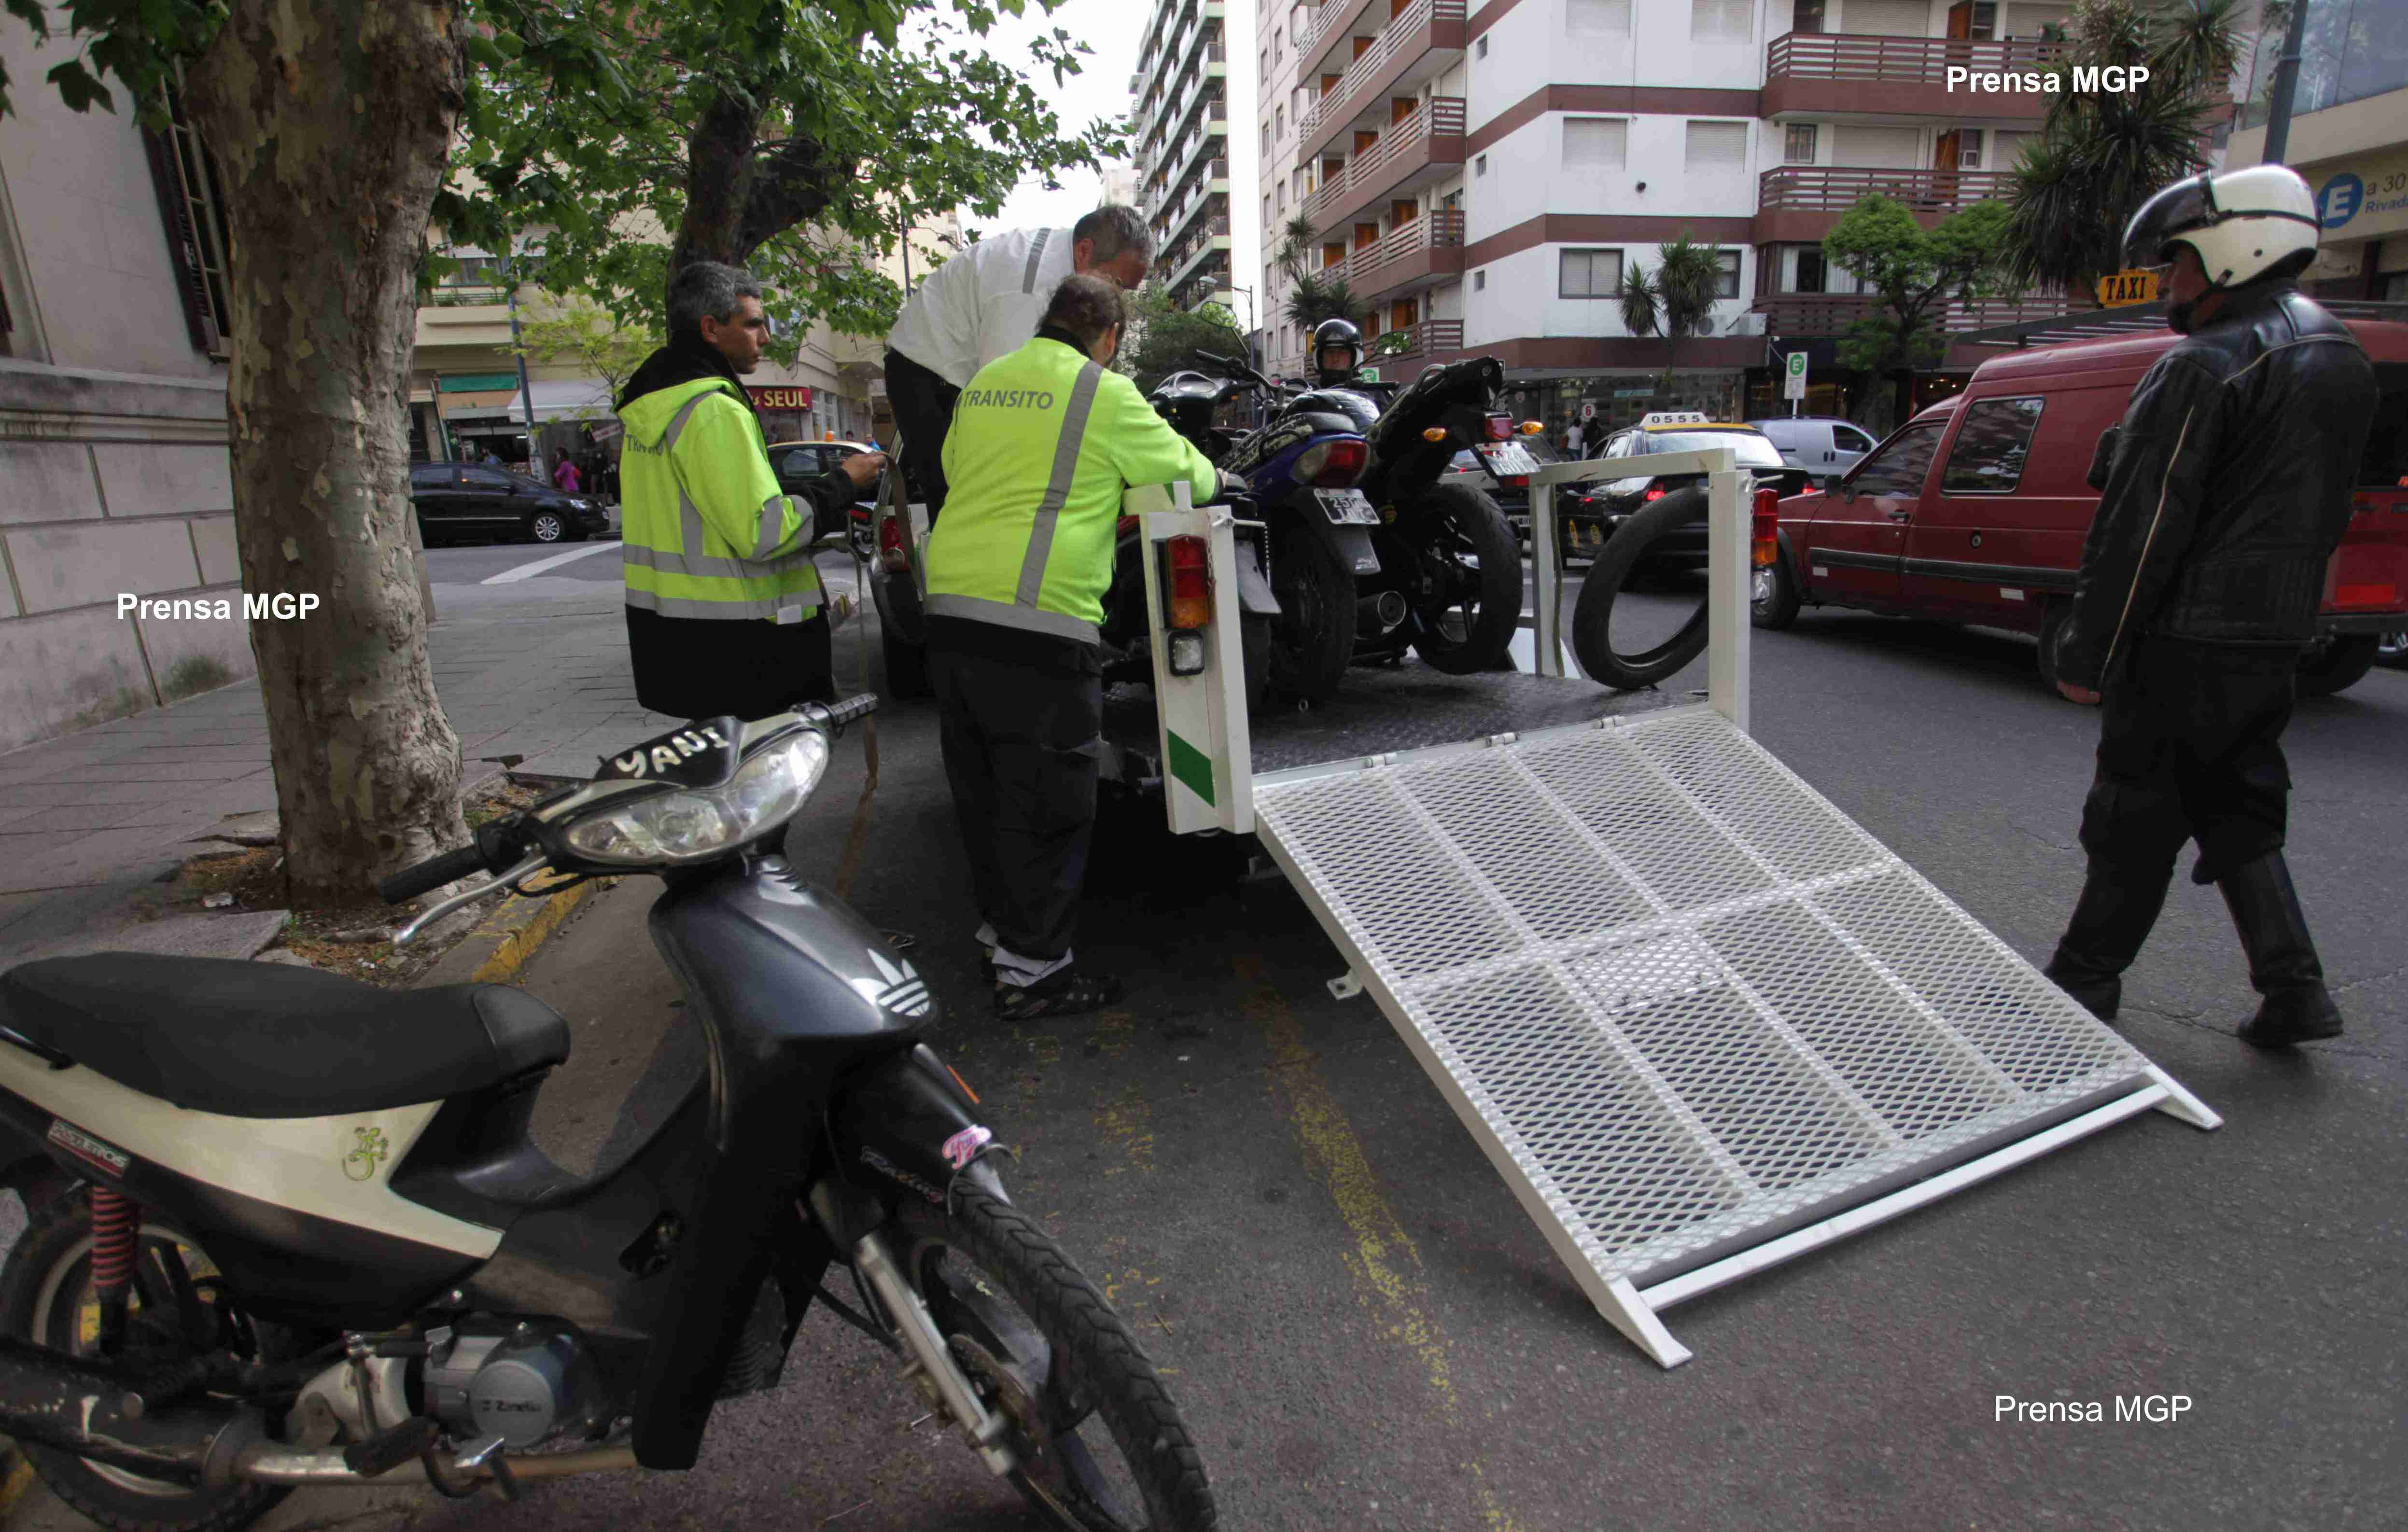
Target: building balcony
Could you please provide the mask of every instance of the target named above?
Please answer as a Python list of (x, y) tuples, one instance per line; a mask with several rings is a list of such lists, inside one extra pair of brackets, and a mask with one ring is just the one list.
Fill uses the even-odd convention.
[(1460, 209), (1439, 209), (1415, 220), (1322, 267), (1316, 275), (1324, 279), (1343, 279), (1356, 298), (1368, 302), (1383, 302), (1462, 273), (1464, 263), (1464, 215)]
[(1460, 98), (1436, 97), (1380, 132), (1377, 141), (1355, 154), (1343, 170), (1328, 174), (1302, 209), (1323, 234), (1340, 227), (1355, 215), (1375, 208), (1384, 199), (1436, 181), (1460, 168), (1465, 156), (1465, 104)]
[(1349, 129), (1394, 95), (1406, 94), (1461, 58), (1465, 46), (1465, 0), (1411, 0), (1303, 114), (1298, 125), (1298, 164), (1306, 163), (1326, 150)]
[(1223, 255), (1222, 265), (1225, 270), (1227, 265), (1226, 254), (1230, 248), (1229, 220), (1224, 216), (1211, 219), (1199, 232), (1183, 242), (1159, 262), (1157, 268), (1167, 272), (1166, 286), (1177, 290), (1195, 275), (1200, 265), (1217, 251)]
[[(1297, 77), (1300, 81), (1326, 71), (1329, 54), (1340, 39), (1354, 35), (1354, 25), (1374, 4), (1384, 3), (1393, 14), (1401, 0), (1325, 0), (1303, 33), (1292, 39), (1296, 50)], [(1342, 68), (1350, 60), (1340, 59), (1338, 67)]]
[[(1784, 341), (1844, 335), (1853, 323), (1878, 313), (1882, 300), (1874, 294), (1762, 294), (1754, 300), (1750, 311), (1765, 316), (1766, 333)], [(2061, 317), (2069, 313), (2094, 309), (2097, 306), (2089, 301), (2035, 294), (2017, 300), (1963, 300), (1948, 303), (1941, 313), (1940, 327), (1947, 334), (1961, 334), (1993, 326)]]
[(1799, 166), (1784, 166), (1761, 173), (1754, 237), (1756, 243), (1813, 243), (1827, 236), (1841, 216), (1866, 195), (1877, 193), (1904, 204), (1925, 227), (1984, 200), (2010, 196), (2015, 174), (2005, 171), (1960, 171)]
[(1381, 334), (1367, 347), (1366, 364), (1383, 366), (1391, 363), (1433, 357), (1463, 349), (1463, 322), (1459, 320), (1426, 320), (1414, 324)]
[(1225, 122), (1207, 122), (1193, 145), (1180, 151), (1175, 160), (1175, 167), (1165, 176), (1167, 193), (1163, 199), (1166, 205), (1176, 204), (1190, 192), (1197, 179), (1211, 180), (1226, 179), (1226, 126)]
[(2068, 45), (2032, 41), (1993, 41), (1885, 36), (1789, 33), (1770, 41), (1757, 115), (1770, 120), (1796, 114), (1864, 113), (2039, 121), (2053, 97), (2042, 93), (1985, 93), (1975, 95), (1947, 90), (1947, 70), (1954, 65), (1980, 73), (2033, 71), (2068, 57)]

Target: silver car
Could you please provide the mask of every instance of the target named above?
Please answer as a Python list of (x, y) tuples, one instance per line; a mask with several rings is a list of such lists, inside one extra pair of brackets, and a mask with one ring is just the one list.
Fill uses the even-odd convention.
[(1801, 416), (1756, 420), (1746, 422), (1764, 434), (1779, 451), (1786, 466), (1807, 471), (1817, 483), (1844, 473), (1876, 446), (1875, 438), (1849, 422), (1837, 417)]

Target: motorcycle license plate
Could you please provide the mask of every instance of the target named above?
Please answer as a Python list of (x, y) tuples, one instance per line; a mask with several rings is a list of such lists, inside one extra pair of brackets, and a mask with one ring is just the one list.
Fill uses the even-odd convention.
[(1357, 490), (1318, 490), (1314, 492), (1316, 499), (1332, 523), (1338, 524), (1380, 525), (1380, 519), (1377, 510), (1363, 493)]
[(1491, 471), (1499, 476), (1527, 475), (1538, 471), (1541, 465), (1520, 443), (1508, 442), (1484, 446), (1480, 449)]

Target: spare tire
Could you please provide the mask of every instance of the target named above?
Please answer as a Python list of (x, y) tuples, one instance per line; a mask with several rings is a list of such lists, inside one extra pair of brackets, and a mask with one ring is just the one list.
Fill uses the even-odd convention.
[(1589, 678), (1618, 690), (1636, 690), (1656, 684), (1688, 666), (1704, 651), (1708, 638), (1707, 601), (1700, 595), (1696, 609), (1668, 640), (1624, 653), (1615, 649), (1612, 627), (1612, 608), (1632, 573), (1657, 540), (1703, 520), (1707, 511), (1706, 491), (1693, 487), (1673, 492), (1627, 518), (1616, 528), (1588, 570), (1572, 616), (1572, 641), (1579, 665)]

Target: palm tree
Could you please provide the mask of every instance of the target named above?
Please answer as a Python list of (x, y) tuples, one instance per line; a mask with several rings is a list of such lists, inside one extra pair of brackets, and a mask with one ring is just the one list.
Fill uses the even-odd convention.
[(1338, 318), (1362, 324), (1369, 316), (1369, 306), (1355, 297), (1342, 277), (1326, 280), (1311, 276), (1301, 277), (1290, 297), (1284, 313), (1288, 322), (1310, 329), (1329, 319)]
[(1308, 262), (1316, 238), (1316, 231), (1310, 218), (1299, 212), (1291, 217), (1281, 228), (1281, 242), (1275, 251), (1274, 263), (1293, 282), (1300, 283), (1308, 279), (1310, 272)]
[(2207, 167), (2205, 139), (2211, 112), (2221, 112), (2237, 57), (2242, 0), (2198, 0), (2164, 7), (2128, 0), (2092, 0), (2073, 14), (2071, 58), (2052, 67), (2062, 76), (2071, 65), (2143, 65), (2150, 71), (2146, 82), (2132, 91), (2083, 93), (2065, 89), (2052, 96), (2042, 136), (2027, 148), (2015, 171), (2004, 254), (2007, 271), (2018, 285), (2082, 291), (2122, 266), (2121, 235), (2133, 211), (2165, 185)]
[(1684, 230), (1675, 240), (1659, 248), (1659, 264), (1653, 273), (1633, 262), (1626, 270), (1618, 295), (1622, 319), (1633, 336), (1663, 336), (1669, 343), (1663, 379), (1668, 390), (1676, 365), (1679, 342), (1684, 336), (1712, 333), (1713, 308), (1723, 274), (1713, 249), (1692, 241)]

